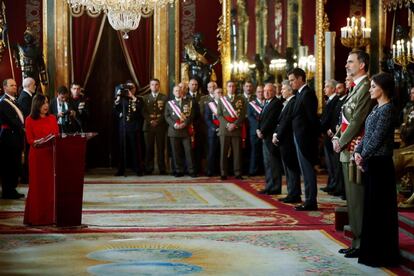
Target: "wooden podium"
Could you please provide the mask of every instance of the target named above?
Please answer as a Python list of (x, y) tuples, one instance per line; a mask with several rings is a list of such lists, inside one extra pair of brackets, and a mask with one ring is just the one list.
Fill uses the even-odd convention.
[(81, 225), (82, 215), (83, 190), (84, 180), (85, 164), (86, 142), (97, 134), (95, 133), (84, 133), (80, 134), (63, 134), (54, 139), (53, 146), (54, 172), (55, 196), (55, 222), (57, 227), (73, 227)]

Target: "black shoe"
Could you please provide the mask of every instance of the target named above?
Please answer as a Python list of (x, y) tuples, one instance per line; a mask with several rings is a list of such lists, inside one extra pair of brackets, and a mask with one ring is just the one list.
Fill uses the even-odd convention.
[(185, 175), (182, 173), (177, 173), (176, 172), (175, 177), (182, 177)]
[(313, 205), (315, 204), (302, 204), (304, 205), (299, 205), (295, 206), (295, 210), (298, 211), (314, 211), (318, 210), (318, 208), (317, 204)]
[(24, 198), (24, 194), (23, 194), (16, 192), (17, 193), (2, 195), (2, 199), (17, 199)]
[(267, 191), (267, 195), (280, 195), (281, 193), (282, 192), (274, 191), (269, 191), (268, 193)]
[(333, 192), (333, 189), (329, 187), (324, 187), (319, 189), (321, 190), (321, 191), (329, 193), (329, 192)]
[(221, 178), (220, 176), (221, 180), (227, 180), (227, 176), (221, 176)]
[(238, 175), (234, 177), (239, 180), (243, 180), (244, 179), (242, 175)]
[(213, 173), (207, 173), (206, 176), (208, 177), (212, 177), (213, 175)]
[(283, 200), (282, 201), (282, 202), (287, 203), (301, 203), (302, 201), (300, 197), (287, 197)]
[(194, 173), (190, 174), (191, 179), (192, 178), (195, 178), (199, 176), (195, 173)]
[(356, 248), (353, 249), (344, 255), (345, 258), (358, 258), (359, 256), (360, 250)]
[(141, 172), (139, 171), (135, 174), (138, 176), (142, 176), (145, 175)]
[(126, 173), (122, 171), (118, 171), (113, 175), (116, 176), (122, 176)]
[(343, 248), (338, 251), (338, 253), (342, 254), (346, 254), (352, 251), (353, 250), (355, 249), (351, 247), (348, 248)]
[(166, 171), (160, 171), (160, 173), (158, 174), (163, 175), (167, 175)]
[(145, 170), (145, 174), (148, 175), (152, 175), (153, 171), (151, 170)]
[(268, 192), (266, 189), (264, 189), (257, 192), (260, 194), (266, 194), (267, 196)]

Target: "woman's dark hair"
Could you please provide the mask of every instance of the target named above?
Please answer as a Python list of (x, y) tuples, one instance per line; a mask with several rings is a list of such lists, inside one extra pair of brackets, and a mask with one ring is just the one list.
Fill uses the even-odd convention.
[[(45, 95), (41, 94), (36, 94), (33, 99), (32, 105), (31, 112), (30, 114), (31, 118), (36, 120), (40, 118), (40, 112), (42, 105), (46, 102), (47, 98)], [(48, 113), (45, 115), (49, 115), (49, 110)]]
[(390, 99), (392, 99), (394, 95), (394, 92), (395, 84), (393, 75), (392, 75), (388, 73), (379, 73), (375, 75), (370, 79), (378, 86), (381, 87), (381, 88), (386, 96)]

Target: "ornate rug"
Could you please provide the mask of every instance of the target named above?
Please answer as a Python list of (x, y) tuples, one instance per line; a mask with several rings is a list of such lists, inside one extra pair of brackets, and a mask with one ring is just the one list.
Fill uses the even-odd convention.
[(387, 271), (359, 265), (356, 259), (346, 259), (336, 251), (342, 246), (325, 232), (315, 230), (311, 231), (255, 231), (219, 232), (142, 233), (86, 234), (0, 235), (0, 271), (7, 275), (122, 275), (265, 275), (386, 275)]

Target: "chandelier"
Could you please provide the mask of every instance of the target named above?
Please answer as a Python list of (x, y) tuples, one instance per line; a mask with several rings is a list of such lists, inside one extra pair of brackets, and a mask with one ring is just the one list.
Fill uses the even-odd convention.
[(371, 28), (366, 27), (366, 20), (363, 16), (360, 19), (353, 16), (352, 18), (347, 17), (347, 26), (341, 28), (341, 43), (346, 47), (356, 49), (367, 46), (370, 42), (371, 34)]
[(396, 44), (393, 44), (392, 49), (392, 56), (394, 63), (402, 67), (405, 72), (407, 68), (407, 67), (410, 63), (414, 63), (414, 37), (410, 42), (409, 40), (405, 42), (404, 40), (400, 40), (396, 41)]
[(123, 39), (129, 39), (128, 32), (138, 28), (141, 17), (147, 17), (151, 16), (154, 10), (165, 6), (168, 4), (173, 5), (176, 0), (67, 0), (68, 3), (73, 11), (86, 10), (90, 14), (96, 15), (103, 11), (108, 17), (109, 23), (114, 29), (123, 33)]

